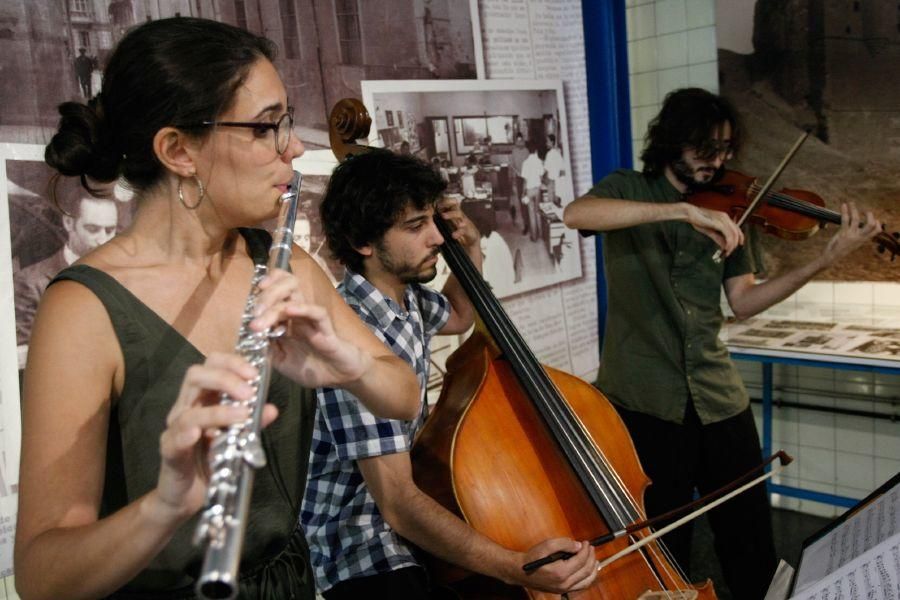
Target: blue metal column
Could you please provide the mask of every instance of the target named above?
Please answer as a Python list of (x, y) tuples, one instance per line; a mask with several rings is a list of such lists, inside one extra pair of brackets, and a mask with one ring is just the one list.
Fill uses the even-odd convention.
[[(627, 42), (624, 0), (583, 0), (582, 5), (586, 61), (587, 91), (589, 111), (593, 181), (597, 181), (616, 168), (631, 167), (632, 160)], [(603, 269), (601, 237), (596, 235), (597, 296), (598, 306), (598, 332), (601, 345), (604, 338), (606, 307), (606, 283)], [(576, 190), (581, 195), (588, 190)]]
[(768, 458), (772, 453), (773, 426), (772, 422), (773, 414), (773, 364), (765, 361), (762, 365), (763, 384), (762, 382), (762, 421), (763, 425), (762, 444), (762, 453), (763, 459)]

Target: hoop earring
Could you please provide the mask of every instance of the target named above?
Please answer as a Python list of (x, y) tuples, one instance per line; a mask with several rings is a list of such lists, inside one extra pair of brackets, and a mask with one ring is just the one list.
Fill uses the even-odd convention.
[(199, 190), (198, 199), (194, 204), (188, 205), (184, 198), (183, 189), (183, 180), (179, 180), (177, 191), (180, 203), (188, 210), (195, 210), (200, 204), (205, 196), (205, 189), (199, 177), (195, 174), (193, 177)]

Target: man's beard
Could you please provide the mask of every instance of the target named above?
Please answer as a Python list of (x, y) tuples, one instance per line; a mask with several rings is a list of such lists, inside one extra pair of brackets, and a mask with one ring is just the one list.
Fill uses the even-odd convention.
[[(386, 248), (381, 244), (375, 244), (375, 253), (382, 265), (383, 269), (393, 274), (405, 284), (420, 283), (427, 283), (433, 280), (437, 275), (437, 268), (436, 264), (431, 266), (427, 271), (422, 269), (421, 264), (414, 266), (407, 263), (394, 262)], [(426, 259), (427, 260), (437, 255), (436, 251)]]
[(687, 187), (689, 191), (697, 191), (711, 188), (722, 176), (724, 171), (724, 165), (715, 170), (709, 180), (705, 182), (698, 182), (695, 177), (699, 169), (692, 168), (682, 157), (671, 164), (671, 169), (676, 179)]
[(433, 280), (437, 275), (437, 268), (435, 264), (427, 271), (421, 272), (410, 271), (403, 273), (399, 273), (398, 276), (401, 281), (406, 284), (421, 283), (427, 283)]

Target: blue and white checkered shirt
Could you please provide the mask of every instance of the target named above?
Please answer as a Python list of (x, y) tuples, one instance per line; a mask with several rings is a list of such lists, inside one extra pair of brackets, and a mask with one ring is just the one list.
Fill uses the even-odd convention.
[[(427, 416), (427, 405), (423, 401), (418, 417), (411, 422), (377, 418), (354, 396), (342, 389), (322, 388), (316, 391), (319, 409), (313, 434), (307, 487), (302, 505), (300, 520), (309, 543), (311, 559), (319, 591), (325, 591), (342, 581), (382, 573), (417, 564), (409, 547), (384, 520), (355, 462), (359, 459), (409, 451), (415, 435)], [(449, 321), (450, 305), (445, 296), (422, 285), (412, 284), (407, 286), (404, 296), (405, 309), (384, 295), (362, 276), (347, 270), (338, 291), (380, 340), (415, 369), (421, 390), (425, 390), (429, 367), (429, 340)]]

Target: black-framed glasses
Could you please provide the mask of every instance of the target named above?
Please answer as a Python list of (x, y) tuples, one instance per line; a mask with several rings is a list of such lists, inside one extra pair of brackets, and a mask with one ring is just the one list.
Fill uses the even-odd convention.
[(706, 141), (697, 147), (693, 147), (698, 157), (705, 160), (711, 159), (715, 157), (722, 157), (729, 160), (734, 154), (734, 148), (730, 140), (717, 140), (713, 139)]
[(186, 128), (197, 127), (239, 127), (252, 129), (255, 137), (261, 138), (267, 136), (269, 131), (274, 131), (274, 143), (277, 154), (283, 154), (287, 149), (291, 139), (294, 121), (294, 108), (289, 106), (286, 112), (274, 122), (242, 122), (220, 121), (205, 121), (195, 124), (181, 125), (180, 127)]

